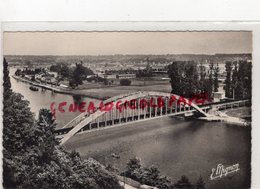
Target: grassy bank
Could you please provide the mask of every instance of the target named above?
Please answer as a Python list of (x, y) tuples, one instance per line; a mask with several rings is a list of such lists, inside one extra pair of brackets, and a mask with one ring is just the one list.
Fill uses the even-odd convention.
[(87, 89), (77, 90), (75, 90), (72, 92), (81, 95), (92, 96), (93, 98), (102, 99), (107, 99), (107, 98), (121, 94), (132, 93), (130, 92), (141, 91), (150, 91), (167, 92), (171, 92), (171, 87), (169, 84), (165, 84), (163, 85), (159, 85), (141, 86), (118, 86), (106, 88)]
[(87, 87), (83, 87), (87, 85), (85, 84), (75, 89), (56, 86), (52, 86), (45, 84), (41, 84), (27, 80), (23, 78), (15, 76), (12, 76), (16, 79), (20, 81), (29, 83), (36, 86), (45, 88), (45, 89), (53, 91), (57, 93), (67, 94), (72, 95), (80, 95), (86, 97), (102, 100), (104, 100), (117, 95), (122, 94), (129, 93), (137, 91), (151, 91), (166, 92), (170, 92), (171, 90), (171, 86), (168, 82), (162, 81), (161, 82), (143, 81), (137, 85), (125, 86), (109, 86), (93, 84), (89, 84), (89, 86)]
[(234, 117), (244, 118), (242, 117), (251, 117), (251, 107), (241, 107), (239, 108), (227, 110), (225, 113), (229, 116)]

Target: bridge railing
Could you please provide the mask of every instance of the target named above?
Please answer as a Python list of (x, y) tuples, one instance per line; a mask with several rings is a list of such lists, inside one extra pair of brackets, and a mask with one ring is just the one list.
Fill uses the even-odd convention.
[(242, 106), (251, 105), (251, 100), (249, 99), (245, 99), (247, 100), (238, 100), (229, 102), (225, 102), (221, 104), (212, 104), (211, 106), (216, 109), (224, 109), (238, 107)]
[[(79, 115), (70, 121), (64, 126), (61, 128), (69, 128), (74, 126), (81, 122), (81, 121), (90, 115), (92, 113), (85, 112), (80, 114)], [(131, 95), (139, 93), (140, 92), (133, 92), (131, 93), (118, 95), (110, 98), (104, 101), (104, 105), (105, 104), (108, 102), (113, 102), (117, 100), (119, 100), (128, 96), (132, 96)], [(98, 108), (96, 108), (93, 113), (97, 111), (98, 110), (100, 109)]]
[[(216, 103), (201, 105), (197, 105), (193, 103), (185, 106), (182, 104), (178, 104), (177, 101), (174, 102), (175, 108), (168, 106), (159, 108), (155, 107), (145, 110), (147, 112), (142, 112), (141, 108), (137, 108), (133, 114), (131, 112), (131, 119), (128, 118), (124, 113), (123, 118), (120, 112), (117, 109), (113, 108), (112, 111), (107, 112), (103, 112), (97, 107), (93, 113), (83, 113), (79, 115), (63, 127), (63, 128), (56, 131), (57, 135), (69, 134), (64, 136), (62, 143), (66, 142), (70, 137), (79, 132), (85, 130), (95, 130), (104, 127), (112, 125), (119, 125), (125, 122), (132, 121), (136, 121), (150, 119), (157, 117), (173, 115), (177, 115), (193, 111), (196, 111), (202, 115), (209, 116), (206, 112), (206, 110), (212, 108), (213, 106), (217, 108), (227, 107), (230, 105), (238, 106), (244, 104), (250, 103), (250, 100), (246, 100), (242, 100), (234, 101), (230, 102)], [(128, 94), (120, 95), (116, 96), (104, 101), (104, 105), (108, 102), (114, 102), (122, 100), (122, 102), (131, 100), (132, 99), (138, 99), (137, 106), (138, 107), (141, 98), (147, 98), (155, 96), (162, 96), (166, 102), (169, 101), (171, 94), (167, 93), (153, 92), (135, 92)], [(107, 119), (107, 117), (105, 119), (105, 124), (103, 124), (102, 116), (106, 116), (109, 114), (112, 114), (111, 118)], [(169, 109), (170, 109), (169, 114), (167, 114)], [(133, 111), (129, 109), (125, 110)], [(149, 112), (149, 114), (146, 113)]]

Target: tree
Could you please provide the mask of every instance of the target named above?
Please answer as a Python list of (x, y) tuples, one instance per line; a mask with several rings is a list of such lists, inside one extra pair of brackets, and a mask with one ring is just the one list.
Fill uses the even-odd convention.
[(213, 86), (214, 86), (213, 75), (214, 67), (213, 62), (211, 62), (209, 68), (209, 76), (207, 77), (209, 77), (207, 85), (207, 91), (209, 96), (211, 97), (212, 96)]
[(232, 93), (233, 99), (237, 99), (238, 89), (237, 91), (238, 87), (237, 89), (238, 83), (238, 69), (237, 62), (232, 63), (234, 64), (234, 66), (232, 76)]
[(67, 78), (71, 77), (71, 73), (70, 68), (66, 65), (62, 65), (59, 74), (60, 72), (61, 77), (63, 78)]
[(127, 79), (121, 79), (120, 81), (120, 85), (125, 86), (130, 86), (131, 84), (131, 80)]
[(214, 67), (213, 71), (214, 69), (214, 77), (213, 81), (214, 87), (214, 92), (218, 92), (219, 85), (218, 82), (219, 68), (218, 63), (216, 67)]
[(73, 89), (74, 89), (78, 86), (75, 80), (73, 79), (69, 81), (69, 86)]
[(107, 78), (104, 78), (104, 85), (108, 85), (109, 83)]
[(31, 77), (31, 81), (35, 81), (36, 79), (35, 80), (35, 75), (32, 75)]
[(232, 63), (229, 61), (228, 60), (225, 64), (226, 75), (225, 84), (225, 96), (229, 98), (233, 97), (232, 96), (231, 78), (232, 68)]
[[(4, 72), (4, 89), (3, 128), (3, 186), (6, 188), (33, 188), (52, 189), (59, 188), (63, 189), (72, 188), (93, 189), (97, 188), (120, 189), (122, 188), (114, 175), (106, 170), (104, 166), (92, 159), (82, 160), (78, 154), (73, 152), (71, 153), (65, 151), (62, 147), (58, 145), (59, 143), (55, 136), (55, 122), (50, 111), (46, 109), (40, 109), (38, 120), (35, 120), (31, 111), (30, 110), (28, 101), (24, 100), (22, 95), (12, 92), (6, 65)], [(5, 93), (11, 93), (8, 95)]]
[(238, 66), (238, 77), (237, 92), (236, 97), (240, 99), (246, 98), (250, 98), (251, 96), (251, 64), (245, 61), (239, 61)]
[(176, 188), (185, 189), (192, 189), (193, 187), (191, 183), (188, 178), (187, 178), (184, 174), (178, 182), (177, 180), (177, 183), (175, 185)]
[(135, 158), (131, 158), (127, 163), (126, 170), (124, 175), (130, 177), (135, 176), (133, 177), (137, 177), (132, 174), (137, 170), (141, 168), (141, 163), (140, 158), (139, 160), (136, 156)]
[(205, 184), (202, 177), (200, 176), (195, 185), (195, 189), (205, 189)]
[(197, 67), (198, 67), (196, 62), (192, 61), (187, 61), (184, 66), (184, 76), (183, 80), (184, 80), (182, 85), (183, 85), (184, 90), (182, 96), (186, 97), (190, 97), (192, 94), (196, 94), (199, 88), (199, 77)]
[(246, 73), (244, 79), (243, 78), (245, 88), (244, 93), (245, 91), (245, 96), (243, 97), (248, 98), (252, 98), (252, 65), (251, 63), (247, 63), (246, 61), (245, 65), (246, 63)]
[(54, 64), (56, 65), (51, 65), (50, 67), (50, 71), (51, 71), (55, 72), (60, 73), (62, 66), (62, 64)]
[(77, 86), (83, 84), (84, 70), (82, 64), (77, 64), (76, 62), (76, 67), (73, 73), (73, 79), (74, 81)]
[(73, 83), (77, 86), (83, 84), (83, 80), (85, 80), (86, 79), (88, 75), (92, 75), (93, 73), (93, 71), (88, 68), (84, 67), (82, 62), (80, 63), (76, 63), (76, 66), (74, 70), (72, 75), (72, 79)]
[(197, 63), (193, 61), (179, 61), (177, 62), (173, 62), (168, 68), (168, 74), (170, 78), (170, 82), (172, 87), (172, 93), (186, 97), (191, 97), (189, 96), (196, 93), (200, 86), (199, 81), (199, 76), (197, 67)]
[[(147, 58), (147, 61), (146, 68), (142, 70), (138, 70), (136, 74), (136, 77), (152, 77), (153, 75), (152, 67), (150, 65), (149, 58)], [(132, 70), (123, 70), (120, 72), (125, 73), (132, 72)]]
[(200, 87), (199, 88), (201, 92), (205, 92), (207, 90), (206, 81), (206, 70), (205, 65), (204, 67), (201, 61), (199, 68), (199, 74), (200, 78), (199, 81), (200, 85), (199, 85)]
[(5, 58), (4, 57), (3, 66), (4, 78), (2, 79), (4, 79), (3, 83), (4, 95), (4, 99), (9, 97), (10, 96), (12, 91), (11, 88), (11, 84), (9, 75), (8, 64)]
[(54, 134), (55, 132), (56, 125), (55, 120), (51, 111), (47, 109), (40, 109), (37, 124), (37, 132), (38, 132), (42, 133), (38, 137), (36, 132), (35, 134), (37, 137), (37, 144), (39, 147), (41, 151), (42, 157), (40, 158), (44, 161), (45, 161), (51, 156), (55, 149), (54, 149), (59, 143)]
[(252, 64), (245, 61), (241, 61), (237, 62), (234, 62), (234, 67), (232, 71), (232, 80), (231, 84), (232, 94), (233, 98), (236, 99), (251, 98), (252, 92), (252, 69)]
[(19, 165), (15, 163), (18, 161), (22, 161), (18, 158), (15, 156), (20, 153), (24, 153), (26, 149), (26, 146), (31, 142), (29, 141), (30, 135), (27, 134), (30, 132), (30, 125), (34, 123), (33, 116), (28, 106), (29, 102), (24, 100), (22, 95), (13, 93), (11, 88), (11, 84), (9, 76), (8, 65), (7, 61), (4, 58), (4, 80), (3, 85), (4, 89), (3, 94), (4, 98), (3, 105), (3, 156), (4, 154), (3, 163), (3, 185), (6, 187), (15, 187), (17, 178), (15, 176), (15, 171)]
[(160, 175), (160, 172), (157, 167), (156, 167), (152, 165), (151, 167), (147, 168), (145, 168), (143, 173), (141, 174), (143, 175), (142, 178), (143, 183), (145, 183), (149, 185), (155, 186), (157, 183), (155, 182), (159, 179)]
[(172, 89), (172, 93), (179, 95), (183, 95), (183, 71), (184, 69), (183, 64), (184, 66), (183, 62), (179, 62), (175, 61), (170, 65), (169, 64), (168, 70), (168, 74), (169, 76)]
[(20, 76), (22, 73), (21, 69), (17, 69), (15, 72), (16, 77), (17, 76)]
[(173, 184), (169, 178), (163, 175), (161, 175), (159, 169), (153, 165), (150, 167), (142, 167), (141, 164), (140, 159), (136, 158), (131, 158), (128, 162), (125, 171), (120, 174), (123, 176), (125, 176), (133, 179), (141, 183), (142, 184), (146, 184), (148, 185), (157, 187), (161, 189), (169, 189), (173, 188)]

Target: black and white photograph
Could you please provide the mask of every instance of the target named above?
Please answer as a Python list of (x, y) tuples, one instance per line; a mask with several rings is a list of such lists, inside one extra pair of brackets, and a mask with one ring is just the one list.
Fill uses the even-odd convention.
[(148, 189), (251, 189), (252, 121), (252, 69), (254, 65), (253, 53), (253, 32), (249, 30), (232, 30), (190, 31), (47, 31), (3, 31), (3, 140), (3, 187), (9, 189)]

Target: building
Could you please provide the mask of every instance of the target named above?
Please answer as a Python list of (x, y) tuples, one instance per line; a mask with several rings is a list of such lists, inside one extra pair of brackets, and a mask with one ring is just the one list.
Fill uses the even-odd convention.
[(116, 79), (117, 77), (117, 75), (115, 74), (108, 74), (104, 75), (104, 78), (109, 79)]
[(115, 78), (120, 79), (131, 79), (136, 78), (136, 74), (119, 74), (115, 76), (117, 77)]
[(225, 99), (225, 92), (221, 91), (223, 92), (213, 92), (213, 101), (215, 102), (219, 102), (224, 99)]
[(153, 66), (152, 68), (152, 72), (155, 73), (167, 73), (167, 66), (163, 65), (159, 65), (157, 66)]

